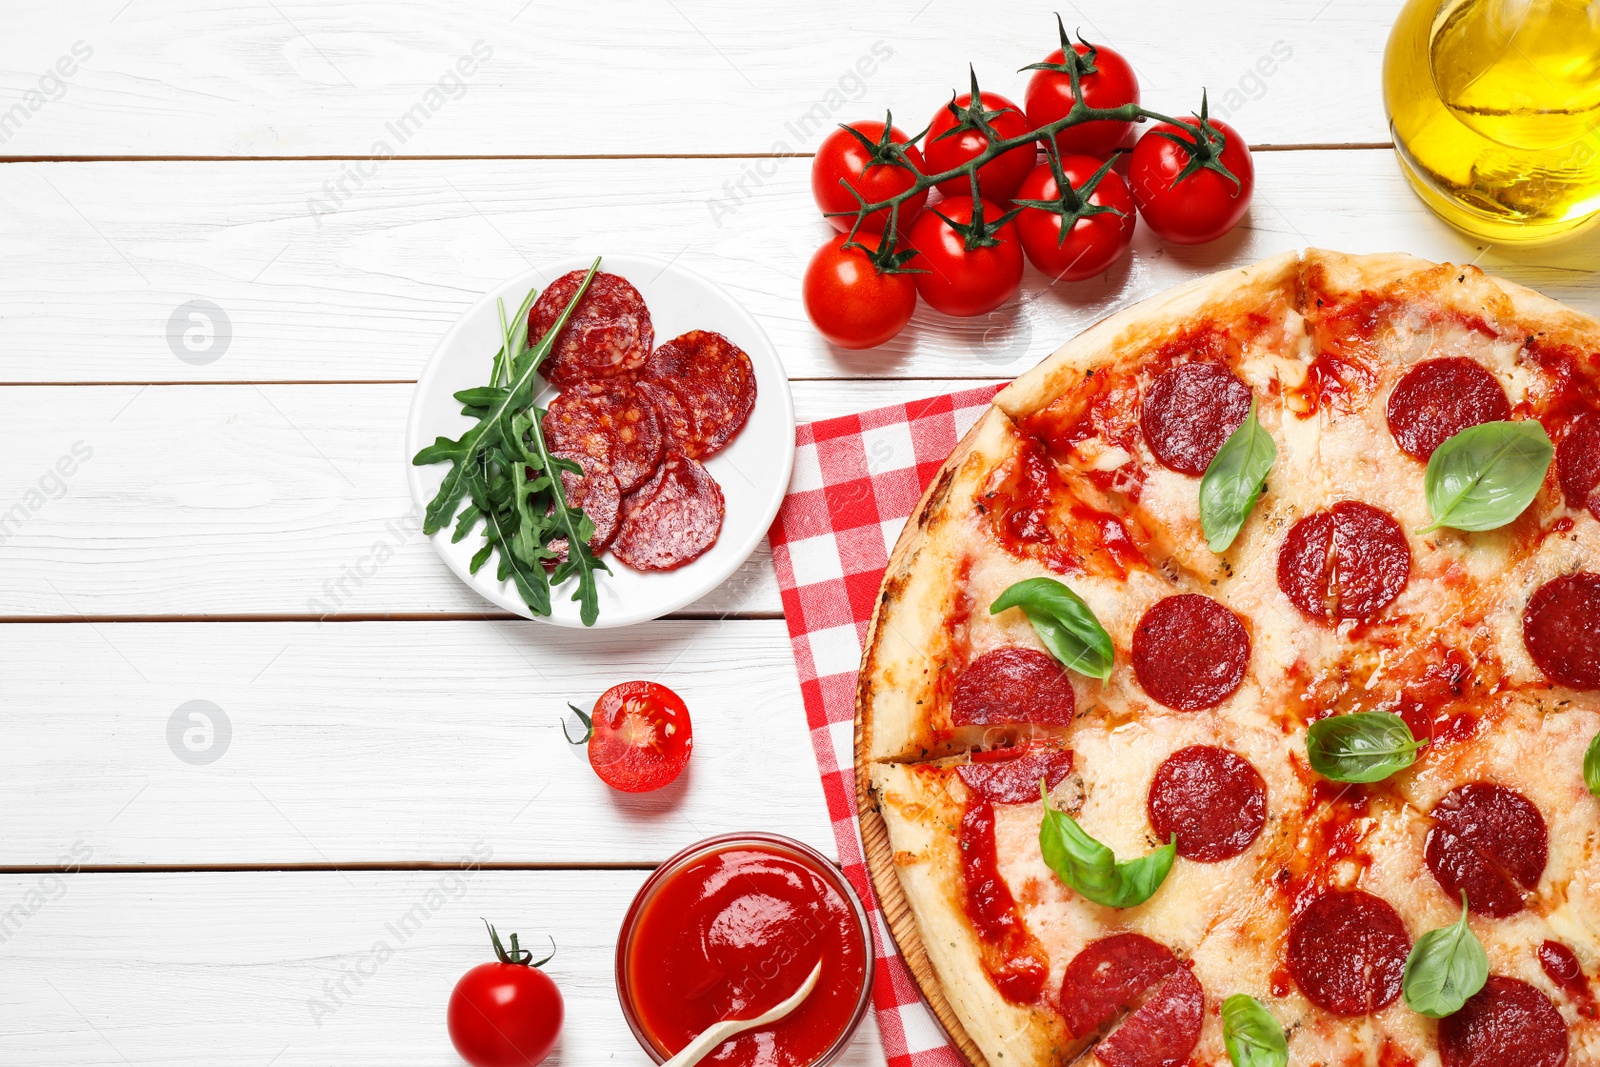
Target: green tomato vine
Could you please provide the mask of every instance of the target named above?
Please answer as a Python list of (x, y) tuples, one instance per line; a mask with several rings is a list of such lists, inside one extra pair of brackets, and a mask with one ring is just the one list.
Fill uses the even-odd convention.
[[(988, 144), (978, 155), (956, 167), (938, 173), (923, 173), (905, 152), (927, 132), (899, 142), (892, 137), (892, 113), (886, 113), (883, 136), (875, 143), (847, 125), (842, 126), (872, 153), (871, 166), (895, 166), (913, 175), (913, 185), (880, 201), (869, 201), (843, 178), (839, 180), (859, 204), (854, 211), (834, 212), (831, 216), (855, 216), (844, 246), (860, 249), (868, 255), (879, 273), (915, 273), (917, 268), (906, 266), (916, 252), (897, 248), (900, 205), (943, 183), (966, 177), (974, 200), (980, 200), (978, 172), (985, 164), (1018, 147), (1042, 143), (1056, 171), (1060, 175), (1059, 151), (1054, 138), (1060, 131), (1094, 121), (1141, 123), (1152, 119), (1183, 132), (1154, 131), (1190, 155), (1189, 163), (1173, 181), (1174, 186), (1202, 168), (1211, 170), (1239, 185), (1239, 180), (1220, 160), (1228, 136), (1209, 121), (1204, 89), (1199, 114), (1193, 120), (1179, 119), (1133, 103), (1111, 108), (1097, 108), (1085, 103), (1081, 79), (1095, 72), (1096, 49), (1079, 35), (1086, 52), (1078, 53), (1057, 14), (1063, 60), (1059, 63), (1039, 62), (1021, 69), (1059, 72), (1069, 77), (1074, 103), (1065, 116), (1009, 139), (1000, 137), (990, 121), (997, 113), (984, 108), (977, 74), (969, 66), (971, 101), (966, 107), (958, 104), (954, 93), (946, 106), (957, 124), (942, 137), (973, 131), (983, 136)], [(1086, 192), (1058, 179), (1059, 196), (1053, 201), (1029, 201), (1026, 205), (1062, 215), (1066, 225), (1085, 215)], [(961, 234), (968, 251), (994, 243), (994, 233), (1023, 209), (1016, 206), (991, 221), (976, 212), (972, 225), (961, 227), (945, 218)], [(888, 212), (883, 238), (875, 249), (856, 240), (857, 232), (869, 215)]]

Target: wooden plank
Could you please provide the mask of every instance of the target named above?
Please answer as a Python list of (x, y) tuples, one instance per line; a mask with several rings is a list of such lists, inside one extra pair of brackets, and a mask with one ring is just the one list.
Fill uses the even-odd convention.
[[(471, 0), (444, 8), (424, 0), (386, 0), (347, 5), (288, 0), (268, 4), (217, 5), (198, 0), (100, 0), (76, 6), (70, 19), (54, 8), (10, 11), (0, 59), (5, 95), (24, 107), (1, 132), (5, 155), (369, 156), (379, 152), (434, 155), (807, 152), (833, 123), (893, 111), (918, 130), (975, 66), (987, 87), (1021, 101), (1028, 76), (1018, 69), (1043, 58), (1058, 42), (1049, 8), (1013, 0), (988, 4), (979, 27), (967, 7), (944, 0), (891, 0), (870, 5), (818, 0), (798, 19), (786, 9), (724, 0), (658, 5)], [(1151, 0), (1142, 5), (1064, 6), (1066, 25), (1123, 52), (1137, 68), (1146, 104), (1169, 114), (1197, 108), (1201, 90), (1257, 144), (1372, 142), (1388, 139), (1379, 91), (1381, 54), (1396, 8), (1376, 0), (1240, 0), (1225, 19), (1197, 19), (1184, 0)], [(1341, 86), (1340, 107), (1327, 107), (1329, 85)]]
[[(431, 1067), (457, 1063), (444, 1026), (445, 1006), (456, 978), (489, 957), (480, 915), (536, 944), (551, 935), (559, 947), (547, 969), (563, 992), (566, 1016), (561, 1042), (546, 1067), (582, 1067), (602, 1063), (641, 1067), (651, 1063), (626, 1028), (614, 989), (615, 936), (644, 871), (508, 872), (469, 869), (419, 872), (301, 872), (33, 875), (0, 877), (0, 906), (37, 905), (32, 915), (12, 918), (3, 941), (6, 966), (0, 969), (0, 1009), (11, 1022), (0, 1029), (0, 1061), (42, 1067), (126, 1067), (130, 1064), (207, 1067), (220, 1063), (323, 1067), (327, 1064)], [(839, 1067), (885, 1064), (871, 1012)]]
[[(413, 385), (353, 385), (0, 387), (0, 419), (12, 444), (0, 493), (0, 585), (8, 591), (0, 617), (263, 614), (301, 616), (487, 612), (497, 611), (454, 577), (420, 533), (421, 524), (407, 493), (402, 437)], [(808, 421), (931, 396), (977, 383), (967, 382), (805, 382), (794, 385), (799, 419)], [(725, 585), (685, 610), (694, 616), (777, 615), (782, 611), (765, 543)]]
[[(830, 230), (813, 212), (806, 160), (605, 160), (387, 163), (337, 206), (321, 199), (323, 182), (340, 178), (340, 162), (19, 164), (0, 168), (0, 350), (6, 353), (0, 381), (414, 380), (442, 333), (484, 290), (536, 263), (617, 249), (659, 255), (721, 283), (764, 324), (794, 378), (1014, 376), (1106, 313), (1196, 275), (1312, 244), (1358, 252), (1402, 249), (1434, 259), (1477, 262), (1591, 312), (1600, 312), (1593, 271), (1600, 231), (1574, 245), (1524, 252), (1483, 251), (1428, 214), (1401, 178), (1389, 151), (1259, 154), (1256, 202), (1243, 228), (1201, 248), (1164, 247), (1140, 224), (1133, 256), (1097, 280), (1054, 286), (1030, 267), (1020, 300), (988, 316), (958, 321), (921, 308), (908, 332), (880, 350), (852, 353), (826, 346), (806, 319), (798, 295), (805, 263)], [(198, 298), (224, 309), (231, 337), (186, 362), (181, 307)]]
[[(781, 620), (660, 622), (620, 631), (574, 632), (515, 620), (369, 623), (19, 624), (0, 627), (10, 707), (29, 710), (12, 718), (0, 794), (7, 829), (0, 841), (0, 868), (56, 864), (63, 845), (81, 839), (93, 847), (95, 865), (197, 866), (447, 862), (479, 838), (492, 844), (496, 862), (531, 864), (654, 864), (704, 836), (760, 828), (800, 838), (831, 857), (835, 852), (785, 626)], [(690, 710), (696, 747), (684, 776), (658, 793), (633, 796), (612, 792), (562, 734), (562, 721), (583, 732), (566, 703), (588, 708), (604, 688), (634, 678), (659, 680), (681, 694)]]

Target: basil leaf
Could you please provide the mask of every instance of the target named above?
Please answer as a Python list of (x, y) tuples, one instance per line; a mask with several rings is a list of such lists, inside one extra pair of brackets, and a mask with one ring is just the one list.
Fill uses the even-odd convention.
[(1104, 682), (1109, 680), (1114, 660), (1114, 651), (1111, 638), (1082, 599), (1064, 584), (1051, 578), (1040, 577), (1019, 581), (1008, 588), (991, 604), (990, 613), (995, 614), (1012, 607), (1021, 607), (1037, 635), (1052, 655), (1067, 668)]
[(1314, 722), (1308, 730), (1307, 747), (1310, 766), (1319, 775), (1335, 781), (1355, 783), (1379, 782), (1415, 762), (1417, 751), (1427, 744), (1427, 740), (1417, 741), (1403, 718), (1393, 713), (1373, 711), (1336, 715)]
[(1590, 793), (1600, 798), (1600, 734), (1597, 734), (1588, 748), (1584, 759), (1583, 770), (1585, 781)]
[(1430, 457), (1425, 476), (1425, 493), (1434, 524), (1418, 532), (1429, 533), (1443, 526), (1466, 531), (1484, 531), (1498, 528), (1514, 520), (1531, 503), (1542, 484), (1554, 453), (1554, 446), (1544, 428), (1536, 420), (1494, 421), (1470, 427), (1448, 438)]
[(1258, 421), (1256, 400), (1252, 400), (1247, 418), (1229, 437), (1207, 467), (1199, 486), (1199, 512), (1203, 531), (1211, 551), (1219, 554), (1225, 551), (1233, 542), (1264, 491), (1266, 478), (1277, 457), (1276, 443)]
[(1403, 974), (1402, 991), (1407, 1004), (1414, 1012), (1437, 1019), (1453, 1014), (1486, 983), (1490, 967), (1485, 950), (1468, 926), (1467, 895), (1463, 890), (1461, 915), (1456, 925), (1427, 932), (1419, 938), (1408, 957)]
[(1051, 807), (1045, 781), (1041, 778), (1041, 793), (1045, 810), (1039, 840), (1042, 857), (1061, 880), (1087, 899), (1104, 906), (1124, 908), (1142, 904), (1154, 894), (1170, 871), (1176, 856), (1175, 838), (1165, 846), (1136, 860), (1118, 863), (1112, 850), (1089, 835), (1070, 816)]
[(1288, 1050), (1285, 1032), (1273, 1015), (1256, 999), (1246, 994), (1234, 994), (1226, 999), (1221, 1008), (1225, 1048), (1234, 1067), (1288, 1067)]

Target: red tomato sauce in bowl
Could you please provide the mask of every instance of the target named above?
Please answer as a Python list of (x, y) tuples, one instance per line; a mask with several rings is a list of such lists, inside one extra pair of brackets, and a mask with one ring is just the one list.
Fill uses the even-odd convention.
[(780, 1022), (730, 1038), (702, 1062), (727, 1067), (820, 1067), (833, 1061), (849, 1043), (870, 1001), (872, 958), (865, 912), (842, 874), (820, 854), (786, 837), (754, 833), (720, 836), (690, 847), (662, 865), (641, 888), (625, 918), (617, 948), (617, 986), (623, 1012), (637, 1039), (658, 1064), (669, 1058), (709, 1026), (728, 1018), (753, 1018), (794, 993), (820, 959), (823, 966), (815, 989), (800, 1006)]

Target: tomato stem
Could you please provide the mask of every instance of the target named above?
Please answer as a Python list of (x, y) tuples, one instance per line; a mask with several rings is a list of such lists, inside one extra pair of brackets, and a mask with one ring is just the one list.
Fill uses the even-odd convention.
[(1107, 205), (1091, 204), (1091, 196), (1113, 165), (1114, 159), (1107, 159), (1094, 174), (1079, 187), (1074, 188), (1065, 174), (1058, 150), (1053, 142), (1046, 142), (1046, 155), (1058, 188), (1058, 197), (1054, 200), (1012, 200), (1017, 208), (1035, 208), (1062, 216), (1062, 220), (1058, 234), (1058, 246), (1064, 245), (1065, 239), (1079, 220), (1107, 213), (1126, 218), (1125, 213)]
[(499, 961), (506, 964), (520, 966), (528, 966), (536, 969), (541, 968), (553, 958), (556, 948), (552, 937), (551, 941), (551, 952), (541, 960), (534, 961), (532, 952), (519, 946), (517, 933), (510, 934), (511, 947), (508, 951), (503, 945), (494, 926), (483, 919), (490, 934), (492, 946)]
[[(1095, 71), (1096, 48), (1079, 36), (1087, 52), (1080, 55), (1073, 47), (1058, 13), (1058, 31), (1062, 39), (1063, 60), (1060, 64), (1038, 63), (1022, 69), (1049, 69), (1069, 75), (1075, 100), (1067, 115), (1010, 138), (998, 138), (990, 120), (999, 113), (984, 108), (976, 72), (969, 64), (971, 98), (967, 106), (958, 105), (954, 94), (946, 106), (958, 124), (940, 138), (963, 129), (982, 133), (989, 143), (977, 155), (950, 170), (926, 175), (910, 163), (903, 150), (923, 135), (895, 143), (888, 127), (877, 144), (841, 124), (874, 152), (874, 165), (899, 166), (914, 176), (911, 186), (880, 201), (870, 202), (841, 178), (859, 204), (846, 243), (867, 251), (879, 273), (910, 273), (905, 265), (915, 250), (897, 251), (899, 206), (938, 185), (965, 177), (972, 184), (976, 201), (977, 173), (985, 164), (1020, 146), (1043, 143), (1050, 155), (1057, 132), (1090, 122), (1165, 123), (1189, 134), (1188, 141), (1168, 131), (1154, 131), (1177, 144), (1190, 155), (1190, 162), (1173, 184), (1201, 169), (1213, 170), (1239, 185), (1239, 180), (1219, 161), (1227, 136), (1208, 120), (1205, 90), (1197, 119), (1179, 119), (1133, 103), (1107, 108), (1092, 107), (1084, 101), (1080, 78)], [(976, 210), (971, 228), (951, 225), (964, 235), (968, 250), (990, 244), (993, 231), (1013, 216), (1011, 211), (994, 223), (981, 224), (981, 210)], [(875, 212), (887, 212), (889, 220), (877, 251), (855, 242), (856, 233), (864, 220)], [(1101, 173), (1076, 192), (1083, 203), (1111, 163), (1107, 162)], [(1079, 211), (1064, 194), (1059, 203), (1044, 210), (1068, 209)], [(1114, 209), (1093, 206), (1078, 218)], [(1058, 187), (1069, 188), (1058, 176)], [(852, 212), (829, 213), (841, 217)], [(1071, 228), (1064, 224), (1063, 235)]]
[(585, 728), (584, 734), (578, 739), (573, 739), (568, 730), (566, 721), (561, 719), (561, 726), (564, 736), (569, 743), (575, 745), (585, 745), (593, 736), (593, 725), (592, 718), (569, 701), (568, 707), (578, 718)]

